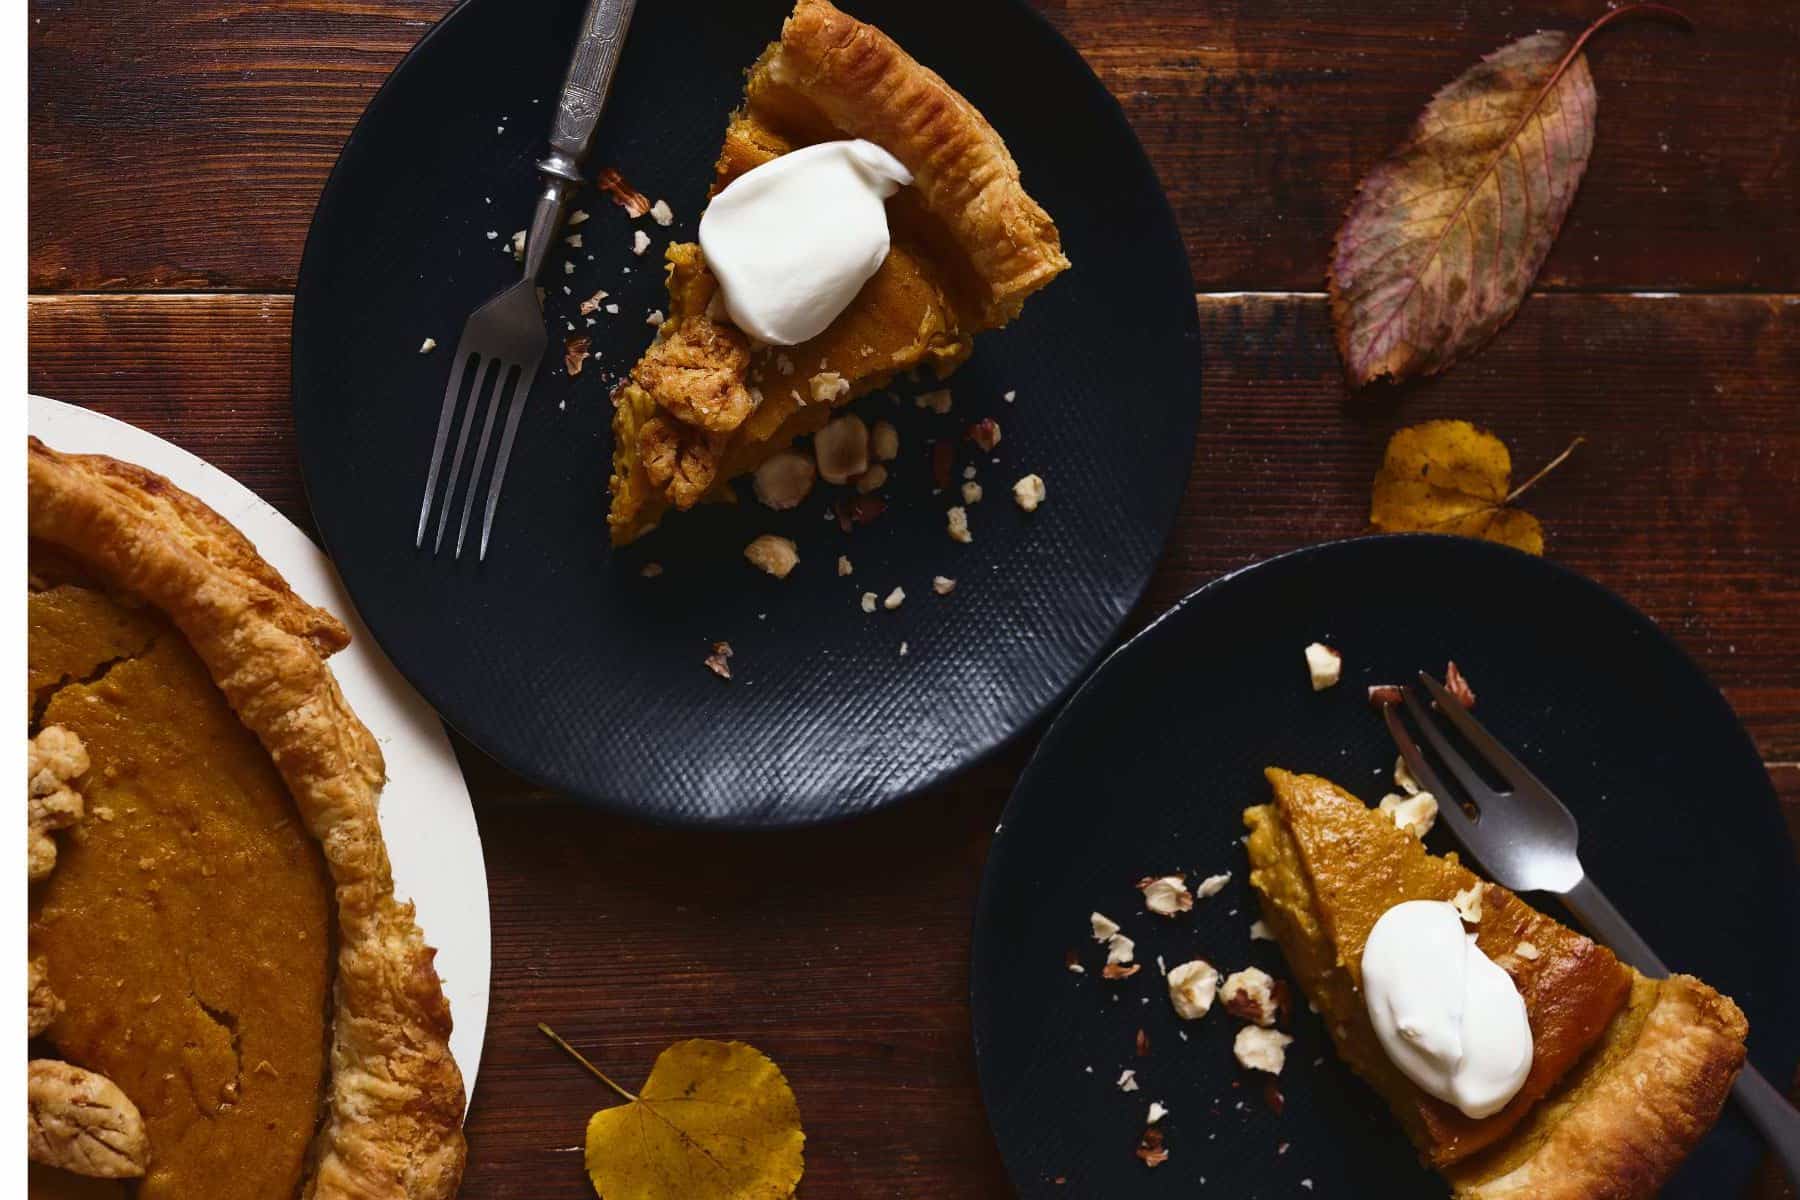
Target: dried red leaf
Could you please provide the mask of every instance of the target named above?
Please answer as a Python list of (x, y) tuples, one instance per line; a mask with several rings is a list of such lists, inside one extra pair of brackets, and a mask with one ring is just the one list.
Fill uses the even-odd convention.
[(565, 340), (565, 365), (568, 375), (572, 378), (579, 375), (583, 365), (589, 354), (591, 339), (586, 336), (578, 336), (570, 335)]
[(1489, 339), (1516, 312), (1556, 237), (1586, 167), (1594, 136), (1595, 92), (1582, 49), (1593, 34), (1622, 15), (1652, 14), (1689, 24), (1681, 13), (1657, 4), (1637, 4), (1609, 11), (1576, 37), (1560, 31), (1542, 32), (1514, 41), (1486, 57), (1435, 94), (1403, 144), (1365, 177), (1336, 238), (1328, 278), (1338, 349), (1354, 387), (1385, 377), (1395, 380), (1442, 371)]
[(1169, 1154), (1164, 1145), (1163, 1135), (1159, 1128), (1151, 1127), (1144, 1132), (1135, 1153), (1147, 1166), (1153, 1168), (1168, 1160)]
[(1477, 697), (1453, 660), (1446, 665), (1445, 688), (1465, 710), (1474, 708)]
[(931, 467), (934, 486), (940, 489), (948, 488), (951, 484), (956, 452), (955, 444), (948, 440), (941, 440), (931, 443)]
[(597, 186), (609, 195), (633, 218), (641, 217), (650, 211), (651, 203), (646, 196), (629, 185), (615, 167), (601, 168), (597, 178)]

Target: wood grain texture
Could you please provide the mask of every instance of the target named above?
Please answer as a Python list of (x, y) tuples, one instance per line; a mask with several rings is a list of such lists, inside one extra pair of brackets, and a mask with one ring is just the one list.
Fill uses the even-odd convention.
[[(30, 0), (31, 284), (36, 289), (291, 289), (312, 208), (340, 145), (378, 85), (450, 0), (118, 0), (106, 5)], [(1349, 5), (1339, 0), (1038, 0), (1038, 7), (1078, 47), (1123, 105), (1171, 195), (1201, 289), (1320, 288), (1330, 239), (1360, 177), (1399, 142), (1430, 94), (1488, 51), (1540, 27), (1579, 29), (1597, 7), (1565, 0), (1500, 5), (1401, 0)], [(1599, 96), (1599, 131), (1591, 168), (1539, 283), (1557, 289), (1800, 290), (1800, 5), (1724, 0), (1695, 10), (1701, 29), (1691, 36), (1652, 24), (1623, 26), (1599, 38), (1589, 54)]]

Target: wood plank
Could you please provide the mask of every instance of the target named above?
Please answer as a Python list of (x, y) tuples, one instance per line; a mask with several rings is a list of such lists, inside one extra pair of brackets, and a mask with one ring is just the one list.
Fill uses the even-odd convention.
[[(1317, 296), (1210, 296), (1200, 301), (1207, 358), (1203, 418), (1194, 471), (1178, 527), (1136, 622), (1217, 574), (1280, 551), (1365, 530), (1369, 485), (1389, 433), (1400, 424), (1450, 414), (1488, 424), (1510, 442), (1522, 472), (1546, 461), (1579, 434), (1590, 441), (1527, 502), (1548, 526), (1551, 556), (1622, 592), (1669, 631), (1725, 689), (1771, 761), (1800, 761), (1800, 525), (1793, 520), (1793, 497), (1800, 493), (1800, 411), (1792, 403), (1793, 380), (1800, 379), (1800, 296), (1651, 297), (1556, 294), (1535, 296), (1492, 347), (1439, 379), (1352, 399), (1341, 383), (1324, 300)], [(255, 296), (35, 296), (29, 308), (32, 389), (99, 408), (184, 444), (255, 487), (288, 515), (306, 518), (287, 408), (287, 299)]]
[[(30, 0), (30, 278), (33, 289), (290, 289), (313, 206), (340, 144), (380, 82), (450, 0), (186, 0), (120, 0), (100, 6)], [(1253, 0), (1035, 0), (1122, 102), (1170, 193), (1201, 289), (1319, 287), (1331, 235), (1359, 177), (1397, 142), (1430, 94), (1488, 50), (1540, 27), (1574, 28), (1595, 8), (1543, 0), (1511, 5), (1443, 5), (1433, 0), (1394, 0), (1347, 6), (1336, 0), (1268, 4)], [(1549, 288), (1800, 290), (1800, 73), (1800, 6), (1724, 0), (1699, 11), (1701, 31), (1689, 37), (1650, 23), (1611, 31), (1591, 50), (1600, 102), (1599, 135), (1588, 177), (1540, 281)]]

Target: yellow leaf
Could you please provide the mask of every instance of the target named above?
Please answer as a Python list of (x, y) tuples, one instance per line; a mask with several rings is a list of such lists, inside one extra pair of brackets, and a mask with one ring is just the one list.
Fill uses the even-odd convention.
[(1566, 458), (1583, 439), (1577, 438), (1566, 450), (1519, 488), (1511, 488), (1512, 463), (1508, 449), (1496, 436), (1461, 420), (1435, 420), (1398, 430), (1389, 441), (1383, 464), (1374, 481), (1370, 520), (1375, 529), (1392, 532), (1428, 531), (1496, 541), (1538, 556), (1543, 553), (1543, 532), (1536, 517), (1508, 505)]
[(779, 1068), (762, 1053), (743, 1043), (696, 1039), (680, 1042), (663, 1051), (636, 1097), (614, 1085), (630, 1102), (594, 1113), (587, 1128), (585, 1163), (596, 1191), (603, 1200), (788, 1200), (802, 1176), (804, 1139), (797, 1102)]

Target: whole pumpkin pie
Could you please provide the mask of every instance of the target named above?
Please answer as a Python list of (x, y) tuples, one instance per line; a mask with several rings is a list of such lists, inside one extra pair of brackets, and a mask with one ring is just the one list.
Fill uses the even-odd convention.
[[(1252, 887), (1297, 979), (1325, 1022), (1339, 1055), (1385, 1099), (1423, 1159), (1446, 1175), (1458, 1197), (1483, 1200), (1631, 1200), (1651, 1196), (1714, 1122), (1743, 1059), (1747, 1023), (1733, 1001), (1689, 975), (1652, 980), (1620, 962), (1610, 951), (1532, 908), (1510, 891), (1476, 876), (1452, 856), (1430, 856), (1416, 837), (1325, 779), (1270, 768), (1266, 773), (1275, 801), (1245, 811)], [(1362, 994), (1361, 963), (1364, 946), (1377, 920), (1394, 905), (1411, 900), (1455, 901), (1459, 894), (1479, 897), (1479, 916), (1471, 930), (1477, 946), (1509, 975), (1523, 1000), (1532, 1035), (1532, 1060), (1523, 1085), (1506, 1107), (1479, 1120), (1421, 1090), (1389, 1060), (1372, 1026)]]
[(136, 1195), (146, 1200), (265, 1200), (276, 1197), (439, 1199), (456, 1193), (464, 1158), (462, 1081), (448, 1050), (450, 1012), (410, 905), (397, 902), (375, 808), (384, 768), (374, 740), (348, 708), (324, 660), (349, 640), (338, 620), (302, 601), (229, 523), (160, 477), (115, 459), (61, 455), (32, 438), (29, 449), (28, 687), (31, 706), (30, 1195), (35, 1199)]
[(848, 138), (868, 139), (897, 158), (915, 178), (886, 202), (891, 248), (875, 274), (823, 333), (795, 347), (760, 346), (731, 324), (717, 300), (718, 284), (695, 243), (674, 244), (667, 249), (669, 308), (655, 341), (614, 394), (614, 442), (609, 526), (614, 544), (629, 543), (655, 527), (665, 512), (731, 496), (728, 483), (827, 423), (835, 409), (917, 367), (945, 377), (970, 356), (975, 334), (1003, 325), (1019, 314), (1025, 299), (1069, 267), (1054, 222), (1024, 190), (1015, 163), (998, 133), (966, 99), (875, 27), (854, 19), (824, 0), (799, 0), (780, 35), (750, 69), (743, 106), (730, 116), (712, 187), (715, 193), (749, 170), (806, 145)]

